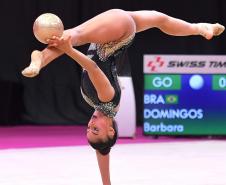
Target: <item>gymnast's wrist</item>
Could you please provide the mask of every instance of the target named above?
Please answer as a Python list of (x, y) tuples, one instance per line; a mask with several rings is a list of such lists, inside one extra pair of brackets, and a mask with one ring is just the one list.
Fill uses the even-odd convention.
[(64, 54), (70, 55), (74, 53), (74, 48), (72, 47), (68, 47), (70, 48), (66, 48), (68, 49), (64, 51), (66, 53)]

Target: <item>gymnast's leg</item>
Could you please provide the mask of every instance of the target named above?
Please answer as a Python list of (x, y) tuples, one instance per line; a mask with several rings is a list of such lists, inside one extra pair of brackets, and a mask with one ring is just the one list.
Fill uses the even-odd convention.
[[(72, 45), (76, 46), (83, 45), (89, 43), (107, 43), (113, 41), (119, 40), (129, 36), (130, 35), (135, 32), (135, 25), (133, 20), (129, 14), (122, 10), (114, 9), (102, 13), (76, 27), (71, 29), (65, 30), (63, 35), (70, 35), (72, 39)], [(36, 76), (39, 72), (41, 68), (42, 68), (55, 59), (63, 54), (61, 51), (56, 48), (52, 47), (46, 47), (43, 51), (39, 51), (35, 50), (31, 56), (31, 62), (29, 66), (22, 71), (22, 74), (27, 77), (32, 77)], [(49, 42), (51, 45), (51, 38)]]
[(214, 36), (220, 35), (224, 30), (224, 26), (221, 25), (217, 23), (216, 24), (202, 23), (190, 23), (183, 20), (172, 17), (157, 11), (147, 11), (143, 10), (145, 11), (140, 11), (128, 12), (133, 18), (136, 24), (136, 31), (139, 32), (155, 27), (160, 29), (163, 32), (169, 35), (178, 36), (200, 35), (204, 37), (209, 40), (210, 39)]

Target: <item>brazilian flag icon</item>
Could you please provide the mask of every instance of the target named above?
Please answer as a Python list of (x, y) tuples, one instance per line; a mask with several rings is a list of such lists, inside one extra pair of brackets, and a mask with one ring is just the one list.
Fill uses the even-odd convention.
[(165, 103), (168, 104), (178, 104), (178, 95), (172, 95), (174, 94), (170, 95), (165, 95)]

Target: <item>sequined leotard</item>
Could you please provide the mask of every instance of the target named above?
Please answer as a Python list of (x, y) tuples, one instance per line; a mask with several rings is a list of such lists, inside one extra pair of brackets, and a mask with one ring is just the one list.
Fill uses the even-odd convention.
[(117, 61), (120, 57), (126, 50), (132, 42), (134, 35), (132, 35), (129, 37), (121, 41), (116, 42), (112, 42), (104, 44), (99, 44), (91, 43), (87, 53), (87, 56), (91, 58), (94, 62), (95, 61), (99, 68), (102, 70), (109, 80), (115, 91), (115, 94), (113, 98), (110, 102), (101, 102), (98, 98), (97, 93), (90, 79), (86, 70), (83, 70), (82, 77), (81, 85), (81, 89), (82, 95), (86, 102), (96, 110), (100, 111), (109, 117), (113, 117), (115, 116), (117, 112), (115, 108), (116, 108), (120, 101), (121, 91), (118, 80), (116, 67), (116, 63)]

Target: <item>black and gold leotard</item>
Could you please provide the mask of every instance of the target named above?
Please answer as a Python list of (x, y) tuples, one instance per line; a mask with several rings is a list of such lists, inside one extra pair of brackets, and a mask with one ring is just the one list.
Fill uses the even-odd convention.
[(109, 117), (113, 117), (115, 116), (117, 112), (116, 108), (118, 105), (120, 101), (121, 93), (121, 89), (119, 84), (116, 66), (117, 61), (131, 44), (134, 37), (134, 34), (129, 37), (121, 41), (116, 42), (112, 42), (104, 44), (99, 44), (91, 43), (89, 48), (87, 54), (88, 57), (95, 61), (99, 68), (102, 70), (109, 80), (115, 91), (115, 94), (113, 98), (110, 102), (101, 102), (98, 98), (97, 93), (90, 79), (86, 70), (83, 70), (82, 77), (81, 85), (81, 89), (82, 95), (86, 102), (96, 110), (100, 111)]

